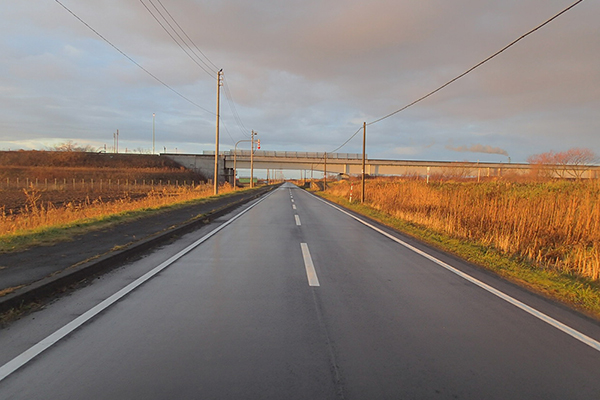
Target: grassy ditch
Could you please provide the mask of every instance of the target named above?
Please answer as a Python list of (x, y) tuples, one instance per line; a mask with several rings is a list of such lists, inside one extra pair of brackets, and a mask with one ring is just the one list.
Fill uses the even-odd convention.
[(393, 215), (389, 212), (377, 209), (368, 199), (364, 205), (356, 202), (350, 203), (342, 188), (334, 186), (326, 192), (316, 192), (321, 196), (342, 206), (357, 212), (390, 227), (407, 234), (433, 246), (456, 255), (470, 262), (486, 268), (511, 281), (550, 298), (557, 300), (600, 320), (600, 282), (572, 271), (550, 267), (522, 254), (508, 253), (502, 249), (471, 237), (463, 237), (445, 232), (441, 229), (412, 221)]

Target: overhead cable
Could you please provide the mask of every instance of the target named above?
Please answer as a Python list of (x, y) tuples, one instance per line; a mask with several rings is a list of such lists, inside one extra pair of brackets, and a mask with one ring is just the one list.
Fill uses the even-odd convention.
[(236, 142), (233, 138), (226, 125), (224, 120), (221, 118), (220, 117), (220, 121), (223, 126), (224, 127), (227, 134), (231, 140), (233, 142), (231, 142), (232, 144)]
[(245, 126), (236, 108), (234, 99), (229, 88), (228, 83), (224, 75), (224, 84), (223, 86), (225, 90), (225, 94), (233, 116), (240, 131), (244, 136), (248, 137), (249, 135), (247, 134), (248, 130)]
[(354, 138), (363, 128), (364, 127), (361, 127), (351, 136), (341, 145), (335, 149), (329, 152), (330, 153), (334, 153), (341, 149), (342, 148)]
[(154, 79), (173, 92), (177, 95), (198, 108), (212, 115), (216, 115), (214, 112), (210, 111), (191, 100), (167, 84), (138, 63), (112, 43), (97, 31), (84, 21), (72, 11), (62, 3), (58, 0), (54, 0), (56, 2), (72, 15), (93, 32), (108, 44), (134, 64)]
[[(194, 63), (198, 65), (201, 69), (212, 77), (216, 74), (219, 68), (204, 54), (173, 16), (160, 0), (155, 0), (162, 8), (166, 14), (174, 24), (170, 22), (152, 0), (146, 0), (151, 4), (155, 11), (153, 11), (141, 0), (140, 1), (146, 9), (173, 40), (186, 54)], [(223, 76), (225, 93), (228, 103), (235, 121), (242, 135), (248, 136), (247, 131), (236, 108), (231, 92), (227, 83)], [(160, 21), (155, 12), (160, 16), (170, 29), (179, 39), (178, 41), (161, 21)], [(182, 33), (187, 38), (187, 42), (182, 35)], [(201, 65), (197, 62), (200, 61), (204, 66)], [(193, 49), (189, 43), (195, 47)], [(226, 128), (228, 134), (232, 137)], [(182, 42), (186, 49), (182, 46)]]
[[(527, 32), (490, 56), (475, 65), (456, 77), (452, 79), (436, 89), (419, 98), (399, 109), (382, 117), (368, 123), (367, 126), (373, 125), (392, 116), (397, 114), (418, 103), (443, 89), (451, 84), (497, 56), (523, 39), (533, 33), (568, 11), (585, 0), (579, 0), (536, 27)], [(337, 151), (343, 147), (359, 133), (362, 128), (359, 128), (353, 135), (340, 146), (333, 151), (333, 152)]]
[(395, 111), (369, 123), (366, 125), (372, 125), (390, 117), (410, 107), (427, 98), (446, 87), (495, 57), (526, 37), (533, 33), (568, 11), (583, 1), (584, 0), (578, 0), (573, 4), (546, 21), (524, 34), (501, 49), (456, 77), (447, 82), (441, 86), (418, 99)]
[[(194, 46), (197, 50), (214, 68), (215, 73), (218, 73), (217, 72), (220, 68), (215, 65), (200, 49), (185, 31), (175, 19), (162, 3), (161, 0), (157, 0), (158, 2), (165, 11), (176, 25), (178, 26), (181, 31), (186, 37)], [(206, 65), (210, 68), (200, 57), (198, 58)]]
[[(152, 16), (156, 21), (171, 38), (191, 60), (200, 68), (213, 79), (217, 79), (215, 76), (216, 72), (211, 72), (204, 66), (199, 63), (183, 46), (159, 19), (151, 9), (141, 0), (140, 2)], [(161, 12), (154, 4), (151, 0), (149, 0), (150, 3), (161, 17), (186, 46), (191, 50), (193, 54), (197, 56), (190, 47), (174, 28)]]

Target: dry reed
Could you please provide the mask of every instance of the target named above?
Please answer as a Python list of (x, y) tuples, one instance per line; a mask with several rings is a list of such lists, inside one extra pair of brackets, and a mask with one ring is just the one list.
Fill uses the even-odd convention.
[[(597, 181), (579, 182), (514, 183), (508, 182), (454, 182), (427, 184), (416, 180), (391, 180), (382, 179), (367, 181), (366, 204), (389, 215), (444, 233), (456, 238), (466, 239), (495, 248), (508, 255), (526, 258), (542, 267), (559, 270), (595, 280), (600, 280), (600, 185)], [(328, 191), (335, 195), (349, 197), (350, 185), (347, 181), (333, 186)]]
[[(126, 192), (120, 199), (104, 202), (101, 197), (93, 199), (87, 198), (83, 201), (72, 201), (60, 206), (55, 206), (51, 203), (40, 202), (40, 193), (36, 188), (24, 189), (27, 201), (18, 213), (7, 212), (0, 207), (0, 238), (18, 234), (23, 234), (45, 228), (75, 223), (86, 220), (105, 217), (125, 212), (143, 209), (157, 208), (168, 205), (211, 196), (213, 192), (213, 186), (205, 184), (193, 187), (165, 187), (160, 190), (151, 190), (144, 198), (132, 199)], [(228, 184), (220, 189), (219, 193), (226, 193), (233, 190)]]

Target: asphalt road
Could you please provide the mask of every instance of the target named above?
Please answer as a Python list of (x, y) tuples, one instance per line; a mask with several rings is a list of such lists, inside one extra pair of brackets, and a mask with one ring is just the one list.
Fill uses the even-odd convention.
[[(227, 216), (214, 225), (219, 231), (201, 230), (128, 267), (0, 332), (0, 399), (501, 399), (600, 399), (600, 324), (498, 279), (463, 262), (395, 234), (408, 247), (359, 222), (304, 191), (287, 183), (237, 217)], [(97, 314), (85, 311), (129, 283), (129, 289), (105, 302)], [(150, 270), (143, 283), (135, 280)]]

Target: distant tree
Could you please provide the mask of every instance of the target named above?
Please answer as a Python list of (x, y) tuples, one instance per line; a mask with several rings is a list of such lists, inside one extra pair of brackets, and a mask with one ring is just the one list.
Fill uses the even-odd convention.
[(556, 173), (555, 161), (555, 153), (552, 151), (550, 151), (545, 153), (535, 154), (528, 157), (527, 161), (534, 167), (533, 172), (536, 176), (543, 178), (549, 178), (553, 177)]
[(94, 152), (97, 150), (93, 146), (89, 145), (82, 146), (71, 140), (66, 141), (68, 142), (61, 143), (53, 146), (52, 149), (53, 151), (70, 152)]
[(598, 161), (598, 157), (592, 150), (585, 148), (573, 148), (564, 152), (556, 153), (555, 155), (556, 159), (556, 163), (560, 166), (559, 170), (562, 176), (570, 176), (581, 180), (583, 173), (589, 169), (584, 167), (589, 166)]
[(132, 152), (132, 153), (147, 154), (151, 154), (151, 150), (143, 148), (144, 147), (138, 147), (137, 149), (133, 149)]
[(586, 168), (598, 162), (598, 156), (592, 150), (585, 148), (573, 148), (566, 151), (556, 153), (552, 151), (533, 155), (528, 158), (528, 162), (536, 167), (538, 175), (546, 177), (558, 176), (562, 178), (570, 177), (580, 179), (589, 168)]

